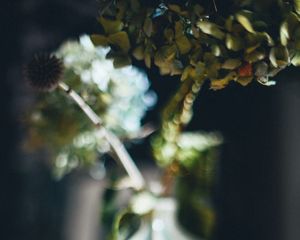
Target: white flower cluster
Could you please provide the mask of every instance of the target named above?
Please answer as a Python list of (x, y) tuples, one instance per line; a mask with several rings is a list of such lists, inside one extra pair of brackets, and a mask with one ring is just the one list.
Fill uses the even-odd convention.
[[(133, 66), (129, 66), (116, 69), (113, 65), (113, 61), (105, 58), (110, 48), (98, 47), (94, 46), (89, 36), (85, 35), (80, 37), (80, 41), (66, 41), (55, 53), (56, 56), (63, 60), (65, 69), (64, 81), (74, 87), (90, 105), (102, 119), (104, 126), (119, 136), (123, 136), (127, 138), (134, 136), (141, 128), (141, 121), (147, 109), (155, 104), (156, 100), (156, 94), (149, 90), (150, 83), (145, 73)], [(54, 173), (59, 177), (79, 166), (92, 162), (96, 163), (97, 155), (108, 151), (109, 147), (98, 131), (89, 129), (81, 129), (70, 144), (64, 146), (56, 152)], [(50, 97), (55, 98), (52, 94)]]
[(80, 37), (80, 41), (69, 41), (62, 45), (60, 49), (56, 53), (57, 56), (63, 59), (65, 67), (72, 70), (76, 75), (80, 76), (82, 83), (90, 86), (94, 85), (98, 87), (99, 91), (103, 93), (109, 101), (104, 115), (100, 116), (103, 120), (106, 127), (118, 133), (130, 134), (140, 130), (141, 120), (148, 108), (154, 105), (156, 101), (156, 97), (155, 93), (149, 90), (149, 81), (145, 73), (133, 66), (129, 66), (116, 69), (113, 65), (113, 61), (105, 58), (106, 54), (109, 52), (109, 48), (95, 47), (91, 41), (89, 36), (85, 35)]

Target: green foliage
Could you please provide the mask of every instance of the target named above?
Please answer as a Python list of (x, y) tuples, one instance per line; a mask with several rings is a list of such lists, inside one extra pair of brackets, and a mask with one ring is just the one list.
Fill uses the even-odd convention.
[[(110, 34), (122, 33), (123, 37), (114, 42), (109, 35), (104, 42), (99, 34), (97, 44), (109, 44), (124, 54), (132, 54), (137, 60), (143, 60), (148, 68), (152, 67), (153, 62), (159, 68), (161, 75), (181, 75), (187, 67), (196, 69), (198, 64), (204, 64), (204, 70), (201, 74), (204, 78), (210, 80), (212, 89), (217, 90), (226, 87), (230, 81), (235, 81), (245, 86), (254, 80), (266, 85), (271, 85), (268, 81), (268, 77), (273, 77), (275, 73), (292, 64), (298, 67), (299, 63), (299, 38), (295, 37), (300, 31), (299, 9), (300, 4), (298, 0), (290, 1), (278, 1), (275, 5), (268, 1), (263, 4), (258, 1), (228, 1), (232, 6), (232, 12), (224, 11), (220, 9), (216, 13), (212, 12), (205, 1), (201, 5), (195, 1), (185, 1), (175, 4), (168, 1), (157, 5), (153, 4), (142, 4), (137, 0), (112, 1), (110, 7), (103, 11), (99, 21), (104, 30), (105, 34)], [(266, 17), (265, 11), (272, 6), (278, 10), (275, 18)], [(262, 64), (267, 66), (263, 75), (255, 75), (256, 71)], [(251, 65), (251, 71), (243, 72), (243, 67)], [(235, 64), (227, 63), (232, 59), (236, 59)], [(126, 60), (121, 62), (126, 64)], [(278, 26), (278, 30), (274, 29)]]

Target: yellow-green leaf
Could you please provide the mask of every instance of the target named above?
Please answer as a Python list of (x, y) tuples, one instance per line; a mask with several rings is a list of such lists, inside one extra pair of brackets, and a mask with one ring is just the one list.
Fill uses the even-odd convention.
[(102, 26), (106, 34), (113, 34), (118, 32), (122, 30), (124, 25), (120, 20), (113, 20), (105, 18), (102, 15), (98, 20)]
[(300, 65), (300, 52), (298, 51), (293, 57), (291, 61), (291, 63), (295, 66), (299, 67)]
[(223, 70), (224, 69), (233, 70), (237, 68), (242, 64), (241, 60), (237, 59), (230, 59), (226, 60), (222, 65)]
[(94, 34), (90, 36), (91, 40), (95, 46), (107, 46), (109, 45), (109, 41), (107, 37), (102, 35), (96, 34)]
[(169, 4), (168, 7), (169, 9), (177, 13), (180, 13), (181, 11), (181, 9), (179, 5), (173, 4)]
[(245, 55), (244, 60), (250, 63), (252, 63), (262, 60), (266, 57), (266, 54), (264, 52), (260, 51), (253, 51), (253, 52), (246, 54)]
[(253, 78), (252, 76), (250, 77), (239, 77), (236, 81), (243, 86), (247, 86), (248, 84), (252, 82)]
[(127, 55), (119, 55), (115, 57), (114, 56), (113, 64), (115, 68), (119, 68), (124, 67), (130, 65), (131, 65), (131, 60), (129, 56)]
[(153, 30), (153, 24), (151, 18), (147, 17), (144, 22), (143, 28), (144, 32), (145, 33), (147, 37), (151, 37)]
[(181, 54), (185, 54), (189, 52), (191, 50), (192, 46), (189, 40), (186, 36), (182, 35), (183, 36), (179, 37), (175, 40), (178, 48)]
[(115, 44), (113, 45), (119, 46), (122, 51), (127, 52), (129, 51), (130, 47), (130, 43), (127, 32), (122, 31), (120, 32), (118, 32), (109, 36), (109, 39), (110, 43)]
[(191, 76), (193, 75), (195, 70), (194, 69), (192, 66), (187, 66), (183, 71), (181, 78), (182, 81), (186, 80)]
[(211, 81), (210, 88), (214, 90), (219, 90), (224, 88), (228, 85), (230, 81), (235, 80), (237, 76), (235, 72), (230, 72), (225, 78), (219, 79), (211, 79)]
[(288, 23), (286, 21), (282, 23), (280, 27), (280, 36), (281, 44), (284, 46), (286, 46), (288, 42), (289, 38), (290, 40), (290, 35), (288, 27)]
[(226, 47), (230, 50), (237, 51), (241, 50), (244, 46), (244, 44), (241, 38), (238, 37), (231, 34), (226, 34), (226, 41), (225, 39)]
[(224, 39), (225, 35), (225, 34), (220, 28), (217, 24), (207, 21), (198, 21), (197, 23), (197, 27), (200, 28), (201, 31), (218, 39)]
[(300, 0), (294, 0), (294, 6), (297, 13), (300, 14)]
[(151, 68), (151, 56), (150, 52), (146, 51), (145, 54), (144, 60), (145, 64), (148, 68)]
[(269, 57), (270, 61), (275, 68), (285, 66), (289, 63), (289, 53), (287, 48), (283, 46), (279, 46), (277, 47), (273, 47), (270, 51)]
[(138, 60), (143, 60), (144, 58), (144, 47), (143, 45), (139, 45), (141, 46), (136, 47), (133, 52), (132, 55)]
[(237, 20), (248, 32), (255, 33), (255, 30), (254, 30), (250, 20), (250, 17), (252, 13), (248, 11), (241, 11), (235, 15)]

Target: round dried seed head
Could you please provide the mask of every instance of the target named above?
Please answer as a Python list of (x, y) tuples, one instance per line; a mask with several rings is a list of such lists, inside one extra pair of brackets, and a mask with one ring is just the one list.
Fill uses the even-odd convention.
[(29, 82), (32, 87), (40, 91), (49, 91), (53, 90), (57, 87), (60, 80), (63, 74), (64, 67), (62, 61), (55, 56), (47, 53), (40, 53), (35, 55), (34, 55), (33, 59), (25, 66), (24, 71), (24, 75), (25, 79)]

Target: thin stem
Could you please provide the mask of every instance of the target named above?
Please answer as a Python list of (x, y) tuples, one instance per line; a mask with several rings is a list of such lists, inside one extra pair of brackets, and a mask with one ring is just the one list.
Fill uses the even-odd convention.
[(218, 10), (215, 0), (213, 0), (214, 7), (216, 12), (218, 12)]
[(123, 166), (132, 181), (133, 186), (136, 190), (140, 190), (145, 187), (145, 181), (141, 173), (137, 167), (123, 144), (115, 134), (105, 128), (102, 124), (102, 120), (91, 108), (82, 98), (82, 97), (78, 94), (66, 84), (60, 81), (59, 87), (74, 100), (81, 109), (97, 128), (103, 132), (103, 135), (109, 144), (113, 152), (117, 157)]

